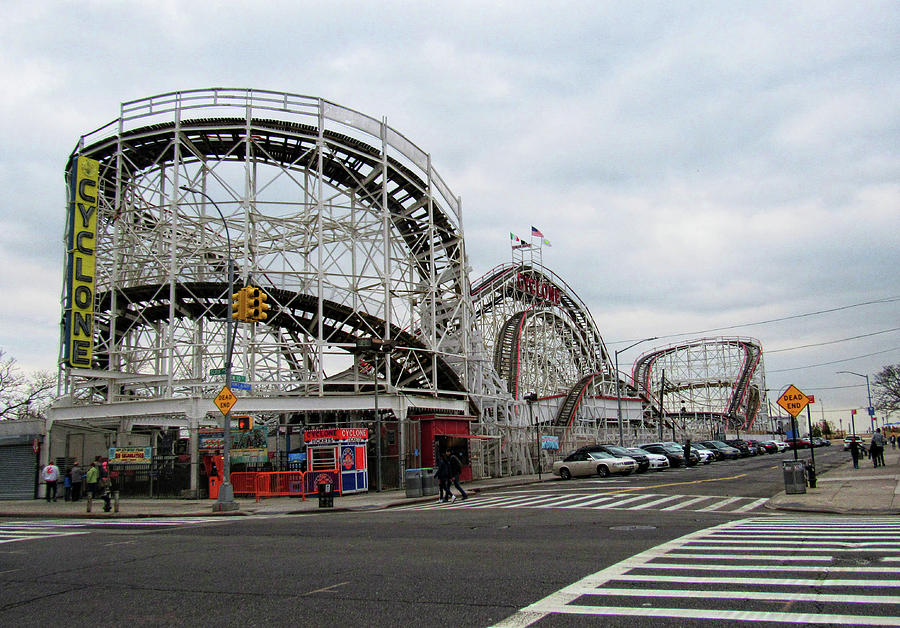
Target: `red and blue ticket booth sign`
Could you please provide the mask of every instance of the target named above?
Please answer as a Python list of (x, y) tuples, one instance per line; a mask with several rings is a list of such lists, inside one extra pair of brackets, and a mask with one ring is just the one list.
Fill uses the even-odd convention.
[(367, 445), (368, 439), (368, 428), (326, 428), (304, 430), (303, 437), (307, 452), (307, 476), (316, 477), (322, 472), (339, 470), (339, 485), (332, 487), (333, 491), (339, 494), (355, 493), (368, 491)]

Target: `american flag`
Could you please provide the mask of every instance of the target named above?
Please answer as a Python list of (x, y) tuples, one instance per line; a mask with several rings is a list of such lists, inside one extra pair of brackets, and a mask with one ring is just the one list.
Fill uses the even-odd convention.
[(544, 238), (544, 236), (541, 231), (536, 228), (536, 227), (532, 226), (531, 229), (531, 233), (532, 237), (535, 237)]

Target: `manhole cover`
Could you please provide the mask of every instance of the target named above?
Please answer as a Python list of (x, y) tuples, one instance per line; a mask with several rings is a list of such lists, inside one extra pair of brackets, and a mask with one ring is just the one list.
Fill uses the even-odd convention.
[(630, 531), (639, 530), (649, 530), (656, 529), (656, 526), (646, 525), (625, 525), (621, 526), (614, 526), (609, 528), (612, 530)]

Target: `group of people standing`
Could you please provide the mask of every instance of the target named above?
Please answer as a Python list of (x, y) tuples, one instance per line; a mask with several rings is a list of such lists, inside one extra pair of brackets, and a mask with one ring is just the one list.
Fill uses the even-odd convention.
[[(886, 445), (888, 441), (882, 433), (881, 428), (877, 428), (872, 438), (868, 452), (862, 442), (853, 437), (848, 446), (851, 454), (854, 468), (859, 468), (858, 465), (860, 454), (866, 455), (867, 454), (871, 457), (874, 467), (885, 466), (884, 451)], [(893, 434), (890, 439), (891, 446), (895, 448), (897, 440)]]
[[(82, 483), (86, 482), (87, 494), (90, 498), (98, 497), (104, 500), (104, 511), (109, 512), (111, 508), (111, 484), (108, 463), (98, 455), (84, 474), (77, 459), (63, 477), (64, 493), (64, 501), (79, 501), (81, 495)], [(43, 469), (41, 473), (42, 480), (45, 485), (45, 497), (48, 503), (57, 501), (59, 479), (61, 474), (59, 467), (50, 461)]]
[(458, 456), (452, 453), (446, 449), (439, 458), (433, 475), (438, 479), (439, 487), (439, 503), (457, 500), (457, 496), (452, 493), (450, 489), (451, 481), (460, 494), (461, 499), (467, 499), (467, 494), (460, 485), (460, 477), (462, 470), (462, 464)]

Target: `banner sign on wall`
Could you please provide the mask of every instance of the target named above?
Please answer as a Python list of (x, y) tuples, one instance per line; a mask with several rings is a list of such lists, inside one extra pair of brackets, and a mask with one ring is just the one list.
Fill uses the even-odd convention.
[(152, 460), (152, 447), (115, 447), (109, 448), (108, 464), (151, 464)]
[(64, 360), (67, 365), (77, 368), (90, 368), (92, 360), (94, 299), (95, 295), (95, 258), (97, 242), (97, 229), (99, 162), (79, 155), (75, 160), (69, 174), (70, 188), (70, 200), (67, 230), (67, 254), (64, 326)]

